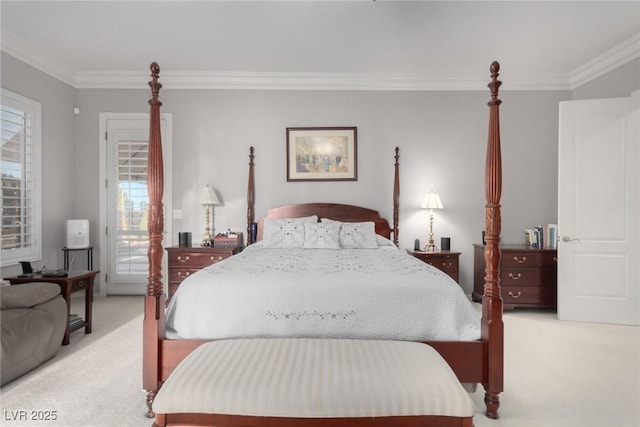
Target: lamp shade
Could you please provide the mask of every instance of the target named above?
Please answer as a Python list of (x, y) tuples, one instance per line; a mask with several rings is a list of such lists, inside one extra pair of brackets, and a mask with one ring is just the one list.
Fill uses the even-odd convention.
[(207, 184), (203, 189), (201, 194), (200, 203), (200, 204), (205, 205), (216, 205), (220, 203), (214, 190), (214, 189)]
[(443, 209), (443, 205), (439, 197), (438, 193), (431, 191), (430, 193), (426, 195), (421, 206), (421, 208), (426, 209)]

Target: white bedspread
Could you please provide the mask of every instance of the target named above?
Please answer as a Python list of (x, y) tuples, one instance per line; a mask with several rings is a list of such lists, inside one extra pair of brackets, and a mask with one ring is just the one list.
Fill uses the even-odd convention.
[(457, 283), (441, 271), (391, 246), (381, 246), (377, 249), (313, 249), (291, 248), (285, 249), (263, 248), (258, 242), (238, 254), (191, 275), (183, 281), (167, 307), (167, 338), (208, 339), (274, 337), (386, 339), (414, 341), (443, 340), (467, 341), (480, 339), (480, 318)]

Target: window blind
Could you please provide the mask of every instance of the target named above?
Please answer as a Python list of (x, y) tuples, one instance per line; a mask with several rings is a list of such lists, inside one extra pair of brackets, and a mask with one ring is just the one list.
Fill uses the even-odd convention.
[(14, 264), (22, 260), (31, 261), (41, 259), (40, 225), (40, 104), (6, 90), (2, 89), (0, 103), (1, 181), (1, 203), (2, 213), (1, 240), (2, 266)]
[(116, 256), (116, 275), (148, 275), (148, 260), (147, 256), (148, 244), (148, 229), (147, 225), (148, 213), (148, 200), (146, 170), (147, 172), (148, 141), (135, 138), (118, 138), (117, 145), (118, 155), (117, 184), (118, 188), (117, 201), (118, 205), (116, 229), (117, 233)]

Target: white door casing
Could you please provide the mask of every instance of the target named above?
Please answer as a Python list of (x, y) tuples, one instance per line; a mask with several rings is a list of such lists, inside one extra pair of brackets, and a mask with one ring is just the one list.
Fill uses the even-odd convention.
[[(100, 180), (102, 184), (100, 190), (100, 262), (102, 273), (100, 295), (141, 295), (145, 294), (148, 277), (148, 263), (146, 257), (146, 243), (147, 234), (145, 230), (131, 233), (119, 231), (123, 218), (117, 218), (118, 224), (116, 224), (116, 213), (122, 210), (118, 208), (118, 182), (123, 180), (126, 184), (127, 179), (122, 178), (122, 172), (136, 174), (136, 169), (127, 170), (127, 164), (117, 158), (127, 155), (118, 152), (119, 148), (135, 147), (138, 142), (146, 145), (149, 134), (149, 115), (145, 113), (100, 113)], [(166, 240), (171, 234), (171, 220), (167, 213), (171, 211), (171, 150), (172, 118), (171, 114), (161, 114), (161, 120), (164, 166), (165, 189), (163, 199), (165, 215), (165, 238), (164, 245), (171, 245)], [(137, 258), (137, 263), (133, 261), (129, 267), (122, 264), (128, 262), (128, 250), (137, 246), (143, 246), (131, 251), (132, 258)], [(138, 192), (146, 197), (146, 189), (142, 193)], [(126, 271), (131, 267), (131, 275)]]
[(640, 324), (640, 122), (639, 95), (628, 98), (569, 101), (560, 103), (559, 144), (558, 235), (558, 319), (636, 325)]

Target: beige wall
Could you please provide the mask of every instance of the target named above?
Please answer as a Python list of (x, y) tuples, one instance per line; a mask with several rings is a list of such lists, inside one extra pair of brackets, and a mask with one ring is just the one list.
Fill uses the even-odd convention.
[[(393, 147), (400, 146), (401, 181), (400, 248), (410, 248), (417, 237), (424, 243), (427, 236), (427, 213), (418, 208), (426, 191), (437, 189), (446, 208), (436, 214), (434, 230), (437, 241), (442, 236), (452, 237), (452, 250), (462, 252), (460, 281), (466, 292), (471, 292), (473, 261), (471, 244), (479, 241), (484, 224), (484, 164), (488, 117), (488, 91), (426, 91), (422, 92), (366, 91), (254, 91), (232, 90), (162, 90), (163, 112), (173, 113), (173, 208), (183, 210), (182, 220), (173, 220), (174, 235), (169, 238), (175, 242), (178, 231), (192, 231), (196, 242), (204, 228), (204, 213), (196, 198), (205, 183), (217, 188), (225, 204), (216, 208), (216, 230), (245, 230), (248, 146), (256, 147), (256, 216), (262, 215), (271, 206), (312, 201), (350, 203), (377, 209), (384, 217), (392, 218)], [(99, 112), (148, 112), (148, 90), (75, 90), (3, 53), (2, 58), (2, 86), (43, 103), (43, 149), (44, 263), (49, 267), (62, 266), (61, 248), (64, 244), (64, 221), (69, 218), (90, 218), (93, 246), (98, 244), (99, 198)], [(572, 91), (503, 91), (501, 113), (504, 179), (503, 204), (503, 242), (521, 243), (524, 228), (557, 221), (557, 151), (558, 101), (591, 95), (605, 97), (610, 85), (605, 82)], [(358, 182), (286, 182), (285, 128), (294, 126), (358, 126)], [(616, 78), (615, 92), (638, 86), (625, 67)], [(1, 269), (4, 276), (17, 272), (17, 266)], [(509, 75), (502, 75), (503, 89), (508, 89)], [(79, 106), (82, 114), (76, 118), (72, 113), (73, 106)], [(96, 247), (93, 260), (98, 261), (100, 249)]]
[[(428, 213), (418, 208), (425, 193), (434, 188), (440, 193), (445, 209), (437, 213), (435, 223), (436, 240), (445, 235), (452, 238), (452, 248), (461, 252), (461, 283), (468, 293), (472, 286), (472, 243), (479, 241), (484, 224), (484, 168), (488, 118), (487, 91), (465, 92), (271, 91), (215, 90), (163, 90), (161, 94), (164, 112), (173, 113), (173, 208), (183, 210), (183, 219), (173, 221), (173, 243), (179, 231), (192, 231), (196, 242), (204, 229), (204, 212), (197, 198), (202, 187), (208, 183), (218, 190), (225, 204), (215, 209), (216, 230), (244, 230), (246, 226), (246, 202), (248, 147), (255, 146), (256, 216), (262, 215), (269, 207), (293, 203), (320, 201), (357, 204), (378, 210), (387, 218), (392, 219), (393, 154), (395, 145), (400, 147), (401, 178), (400, 247), (411, 248), (416, 237), (424, 243), (427, 237)], [(556, 221), (557, 103), (568, 98), (569, 92), (504, 92), (502, 119), (504, 160), (503, 235), (506, 242), (521, 242), (525, 227)], [(358, 182), (286, 182), (286, 128), (293, 126), (358, 126)], [(77, 182), (77, 196), (92, 202), (76, 206), (80, 214), (93, 220), (98, 218), (97, 179), (88, 172), (98, 169), (97, 118), (100, 112), (146, 112), (149, 94), (145, 91), (79, 90), (77, 100), (84, 114), (78, 130), (78, 150), (87, 161), (82, 167), (88, 178)]]
[[(0, 74), (2, 87), (41, 103), (42, 121), (42, 227), (43, 259), (34, 265), (52, 268), (62, 265), (62, 253), (61, 249), (64, 245), (64, 221), (76, 215), (76, 202), (75, 181), (79, 178), (76, 165), (85, 161), (76, 156), (75, 144), (76, 140), (75, 131), (77, 117), (72, 113), (75, 102), (76, 90), (70, 86), (17, 60), (10, 56), (2, 53)], [(2, 277), (19, 273), (21, 270), (18, 266), (2, 268)]]

